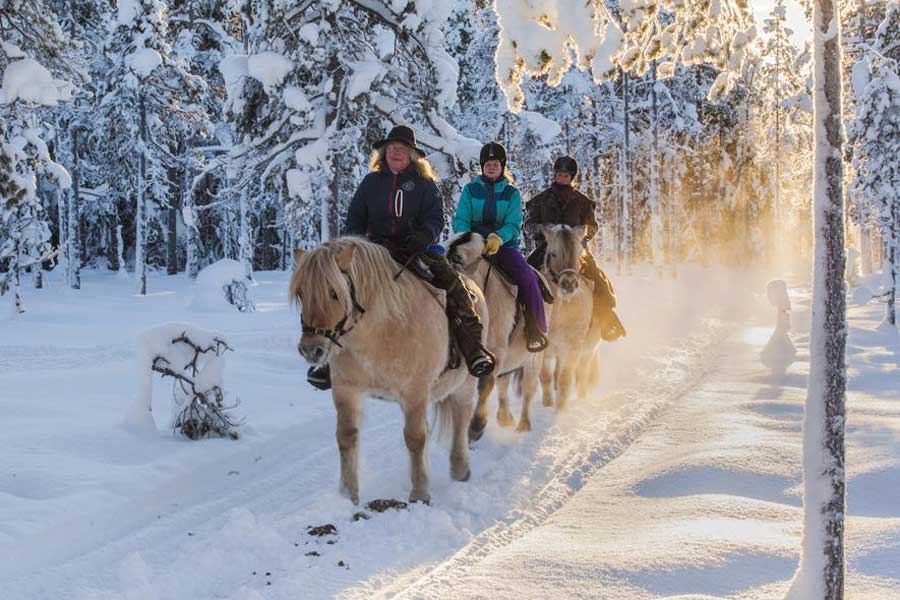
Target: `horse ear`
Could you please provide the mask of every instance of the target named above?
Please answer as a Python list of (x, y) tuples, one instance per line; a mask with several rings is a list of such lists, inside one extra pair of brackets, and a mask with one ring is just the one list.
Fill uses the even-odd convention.
[(295, 263), (295, 264), (299, 264), (300, 260), (305, 253), (304, 249), (296, 248), (294, 249), (293, 250), (293, 256)]
[(341, 271), (345, 271), (349, 270), (355, 252), (356, 246), (351, 244), (347, 244), (339, 250), (335, 258), (337, 265)]
[(585, 226), (578, 226), (574, 230), (580, 241), (584, 239), (586, 237), (587, 233), (587, 227)]
[(553, 236), (552, 234), (556, 232), (552, 225), (542, 224), (541, 226), (541, 230), (544, 238), (548, 240)]

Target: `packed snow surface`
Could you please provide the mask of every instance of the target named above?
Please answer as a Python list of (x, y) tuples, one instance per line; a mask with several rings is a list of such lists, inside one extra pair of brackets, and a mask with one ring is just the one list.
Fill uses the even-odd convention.
[[(675, 279), (661, 279), (651, 270), (613, 276), (629, 337), (600, 347), (600, 385), (561, 414), (537, 401), (532, 407), (533, 432), (522, 434), (498, 426), (492, 414), (485, 437), (472, 447), (472, 480), (462, 483), (450, 480), (448, 447), (434, 439), (429, 446), (432, 506), (415, 505), (354, 521), (358, 509), (339, 495), (333, 399), (305, 384), (306, 365), (298, 355), (299, 317), (287, 300), (288, 273), (257, 272), (257, 312), (184, 312), (193, 287), (189, 278), (150, 273), (152, 294), (142, 297), (114, 274), (84, 271), (82, 290), (68, 290), (53, 272), (44, 291), (26, 290), (28, 313), (3, 323), (0, 339), (0, 408), (4, 417), (0, 474), (0, 576), (6, 599), (295, 600), (299, 598), (590, 598), (624, 600), (683, 597), (758, 600), (784, 597), (800, 553), (801, 423), (808, 367), (809, 290), (787, 277), (799, 361), (775, 378), (757, 360), (773, 329), (775, 312), (765, 296), (765, 275), (683, 266)], [(848, 451), (847, 599), (884, 600), (900, 598), (900, 402), (897, 340), (875, 330), (884, 306), (851, 307)], [(178, 321), (229, 336), (228, 391), (242, 400), (243, 438), (188, 441), (165, 428), (167, 403), (153, 403), (157, 426), (137, 432), (121, 424), (139, 382), (135, 339), (147, 329)], [(408, 462), (398, 405), (369, 399), (361, 429), (360, 480), (363, 503), (381, 497), (405, 500), (409, 490)], [(306, 527), (333, 524), (337, 535), (312, 537)], [(172, 383), (156, 378), (154, 399), (169, 397)]]

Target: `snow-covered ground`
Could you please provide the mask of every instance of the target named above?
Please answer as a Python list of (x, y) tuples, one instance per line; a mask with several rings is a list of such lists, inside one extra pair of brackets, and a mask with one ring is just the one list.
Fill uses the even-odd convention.
[[(448, 448), (434, 440), (430, 448), (433, 504), (351, 520), (357, 509), (337, 493), (338, 461), (330, 396), (305, 384), (305, 366), (296, 351), (299, 321), (286, 302), (286, 273), (256, 273), (256, 313), (190, 311), (191, 283), (184, 277), (151, 276), (148, 297), (133, 296), (134, 283), (106, 273), (84, 273), (83, 291), (68, 290), (52, 277), (48, 289), (26, 295), (28, 314), (0, 323), (0, 448), (0, 576), (4, 599), (263, 599), (403, 597), (420, 598), (569, 597), (631, 599), (674, 597), (776, 598), (783, 596), (799, 557), (801, 422), (808, 357), (808, 298), (803, 287), (791, 287), (798, 362), (774, 380), (758, 358), (775, 324), (775, 311), (764, 298), (768, 275), (684, 267), (676, 280), (649, 272), (615, 277), (629, 338), (602, 348), (602, 386), (560, 415), (536, 403), (531, 434), (499, 429), (494, 421), (472, 452), (472, 480), (462, 484), (449, 479)], [(881, 306), (851, 308), (848, 456), (848, 598), (900, 598), (900, 339), (876, 330)], [(227, 357), (225, 388), (245, 423), (241, 440), (186, 441), (167, 430), (171, 383), (156, 383), (153, 409), (159, 430), (148, 435), (122, 425), (138, 391), (135, 342), (140, 331), (176, 320), (225, 334), (236, 350)], [(395, 404), (370, 400), (361, 434), (361, 494), (364, 502), (377, 498), (405, 499), (410, 488), (400, 414)], [(334, 524), (337, 536), (312, 537), (307, 526)]]

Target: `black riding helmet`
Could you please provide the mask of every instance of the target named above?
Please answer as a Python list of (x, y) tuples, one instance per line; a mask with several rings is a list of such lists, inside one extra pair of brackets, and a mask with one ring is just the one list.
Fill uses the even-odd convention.
[(576, 160), (570, 156), (564, 155), (557, 159), (554, 164), (554, 172), (561, 172), (568, 173), (574, 179), (578, 171), (578, 165)]
[(498, 160), (501, 164), (501, 170), (505, 170), (507, 159), (506, 149), (500, 144), (495, 142), (490, 142), (482, 147), (480, 154), (480, 166), (483, 168), (486, 162), (490, 160)]

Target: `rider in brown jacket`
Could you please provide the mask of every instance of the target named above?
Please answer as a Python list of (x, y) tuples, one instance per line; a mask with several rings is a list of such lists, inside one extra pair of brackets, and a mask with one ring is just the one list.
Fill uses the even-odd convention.
[[(526, 205), (526, 215), (523, 229), (530, 236), (536, 247), (528, 259), (529, 263), (536, 268), (543, 267), (546, 245), (542, 232), (542, 225), (567, 225), (572, 227), (585, 226), (588, 232), (584, 240), (587, 249), (587, 242), (595, 236), (598, 226), (595, 216), (595, 202), (571, 186), (577, 171), (577, 163), (573, 157), (561, 156), (554, 164), (554, 180), (550, 187), (531, 199)], [(591, 252), (587, 251), (583, 254), (582, 275), (594, 283), (592, 331), (598, 331), (603, 340), (612, 341), (626, 334), (624, 327), (613, 310), (616, 305), (616, 296), (612, 285), (606, 275), (598, 266)]]

